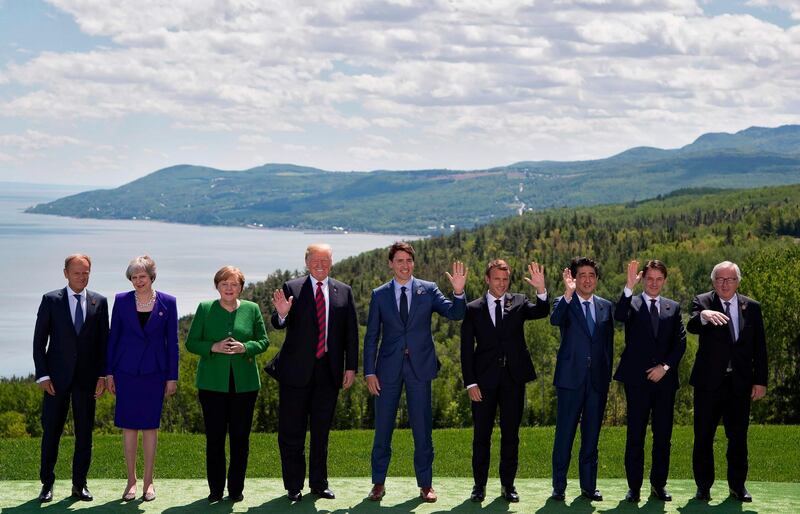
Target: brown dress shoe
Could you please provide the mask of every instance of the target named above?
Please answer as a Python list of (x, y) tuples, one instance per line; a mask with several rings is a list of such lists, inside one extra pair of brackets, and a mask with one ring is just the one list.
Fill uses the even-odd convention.
[(421, 487), (420, 490), (420, 496), (423, 501), (427, 503), (432, 503), (437, 501), (437, 497), (436, 493), (432, 487)]
[(386, 492), (385, 488), (383, 484), (374, 484), (372, 488), (367, 497), (368, 500), (375, 501), (380, 501), (384, 497)]

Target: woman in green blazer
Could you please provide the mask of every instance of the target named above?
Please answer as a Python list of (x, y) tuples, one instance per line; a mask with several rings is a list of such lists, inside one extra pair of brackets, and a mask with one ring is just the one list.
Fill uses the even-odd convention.
[(225, 446), (226, 434), (230, 433), (230, 462), (227, 477), (229, 499), (235, 502), (243, 499), (244, 482), (249, 451), (249, 438), (255, 404), (260, 385), (259, 369), (254, 356), (265, 351), (269, 343), (260, 309), (257, 303), (238, 299), (244, 285), (244, 276), (238, 268), (226, 265), (215, 274), (214, 282), (221, 299), (203, 302), (199, 305), (186, 340), (186, 350), (201, 356), (198, 364), (196, 382), (205, 423), (207, 480), (210, 488), (209, 502), (216, 502), (222, 499), (226, 478), (226, 465)]

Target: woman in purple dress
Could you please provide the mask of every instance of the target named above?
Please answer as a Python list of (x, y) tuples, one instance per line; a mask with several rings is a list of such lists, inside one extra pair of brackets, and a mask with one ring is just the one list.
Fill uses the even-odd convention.
[(107, 386), (111, 393), (116, 395), (115, 425), (123, 429), (124, 450), (127, 469), (127, 484), (122, 497), (125, 502), (136, 498), (136, 463), (138, 448), (138, 431), (142, 431), (142, 441), (144, 462), (143, 501), (155, 500), (153, 476), (157, 438), (164, 397), (176, 393), (178, 373), (178, 317), (175, 297), (154, 290), (152, 286), (156, 276), (156, 264), (148, 255), (131, 259), (125, 274), (133, 285), (134, 290), (116, 295), (113, 308), (107, 355)]

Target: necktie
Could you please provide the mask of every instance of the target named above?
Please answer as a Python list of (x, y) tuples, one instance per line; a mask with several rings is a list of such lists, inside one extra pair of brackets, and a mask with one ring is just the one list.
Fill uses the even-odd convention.
[(315, 298), (316, 304), (316, 309), (318, 325), (318, 340), (316, 350), (316, 359), (322, 358), (325, 353), (326, 327), (326, 319), (325, 300), (322, 288), (322, 282), (318, 281)]
[(736, 342), (736, 338), (734, 325), (734, 321), (731, 316), (730, 311), (730, 301), (724, 302), (725, 308), (725, 315), (729, 318), (728, 325), (729, 332), (731, 337), (731, 341), (734, 343)]
[(590, 301), (584, 301), (583, 303), (585, 307), (585, 315), (589, 332), (593, 336), (595, 328), (595, 322), (592, 316), (590, 306)]
[(502, 322), (502, 313), (501, 300), (497, 299), (495, 301), (495, 310), (494, 314), (495, 320), (495, 328), (499, 330)]
[(401, 291), (399, 311), (400, 317), (404, 325), (406, 325), (408, 320), (408, 301), (406, 293), (407, 289), (405, 286), (401, 286)]
[(84, 321), (83, 311), (81, 303), (81, 295), (79, 294), (72, 295), (76, 298), (77, 302), (76, 310), (75, 311), (74, 326), (76, 334), (80, 334)]
[(649, 311), (654, 334), (657, 335), (659, 326), (659, 314), (658, 310), (656, 306), (656, 299), (650, 299), (651, 304)]

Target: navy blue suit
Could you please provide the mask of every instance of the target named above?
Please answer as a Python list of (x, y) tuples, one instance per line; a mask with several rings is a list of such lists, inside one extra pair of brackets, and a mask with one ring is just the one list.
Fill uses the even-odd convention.
[(562, 297), (555, 299), (553, 311), (550, 318), (551, 324), (560, 328), (561, 342), (558, 352), (554, 380), (558, 399), (556, 430), (552, 459), (554, 491), (561, 492), (565, 491), (572, 447), (579, 419), (581, 427), (581, 444), (579, 454), (579, 473), (581, 490), (592, 492), (596, 489), (597, 467), (597, 447), (611, 376), (614, 331), (611, 302), (595, 295), (595, 328), (591, 335), (580, 298), (576, 292), (569, 303)]
[(465, 297), (448, 300), (434, 283), (413, 278), (408, 284), (411, 296), (407, 324), (402, 323), (394, 290), (394, 280), (373, 290), (371, 298), (364, 344), (364, 375), (376, 375), (381, 386), (380, 395), (375, 398), (375, 435), (372, 453), (372, 482), (378, 484), (384, 484), (391, 455), (391, 440), (401, 392), (405, 383), (409, 419), (415, 444), (414, 464), (418, 487), (430, 487), (432, 480), (433, 447), (432, 440), (431, 382), (438, 374), (438, 364), (431, 329), (432, 314), (436, 312), (452, 320), (462, 320), (465, 313)]
[(154, 429), (159, 428), (166, 380), (178, 380), (179, 349), (178, 344), (178, 314), (175, 297), (158, 291), (152, 310), (143, 328), (138, 318), (134, 291), (116, 294), (113, 308), (107, 355), (107, 375), (113, 375), (116, 389), (115, 425), (122, 428), (139, 429)]
[[(626, 474), (630, 490), (638, 491), (643, 483), (644, 446), (648, 420), (652, 412), (653, 445), (650, 484), (658, 488), (665, 487), (668, 476), (675, 395), (679, 385), (678, 376), (678, 366), (686, 348), (686, 334), (681, 318), (680, 304), (662, 296), (659, 300), (659, 318), (656, 333), (649, 312), (649, 306), (641, 294), (628, 296), (623, 293), (615, 307), (614, 319), (625, 324), (625, 346), (614, 379), (624, 383), (626, 395), (627, 421), (625, 460)], [(647, 379), (647, 369), (665, 363), (670, 369), (657, 383)]]
[(40, 478), (43, 485), (51, 487), (55, 479), (54, 468), (57, 460), (60, 437), (72, 402), (75, 438), (72, 471), (73, 485), (80, 487), (85, 485), (91, 459), (92, 435), (95, 413), (94, 393), (98, 378), (104, 376), (106, 346), (108, 337), (108, 308), (106, 298), (87, 289), (85, 320), (79, 333), (76, 334), (66, 288), (44, 294), (39, 307), (33, 338), (33, 353), (36, 379), (49, 375), (56, 393), (54, 397), (45, 392), (42, 409), (42, 436)]

